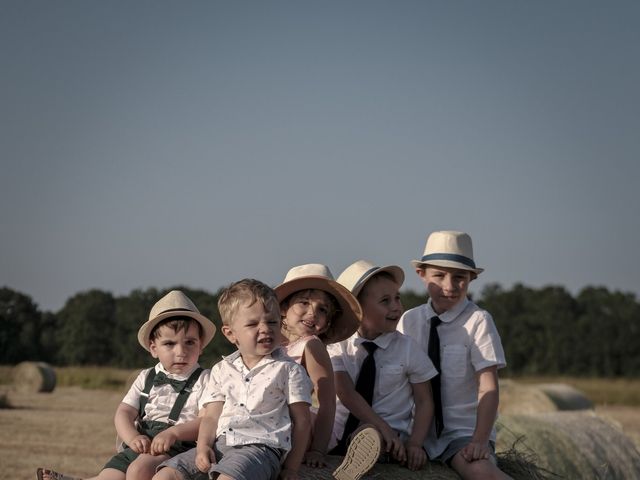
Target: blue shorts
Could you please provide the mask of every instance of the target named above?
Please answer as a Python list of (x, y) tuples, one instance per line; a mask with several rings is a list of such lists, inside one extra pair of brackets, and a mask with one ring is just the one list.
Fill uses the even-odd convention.
[[(467, 445), (472, 442), (472, 436), (466, 437), (460, 437), (453, 440), (449, 443), (445, 449), (442, 454), (432, 460), (440, 461), (451, 467), (451, 463), (455, 455)], [(490, 461), (495, 464), (497, 460), (495, 453), (495, 444), (492, 440), (489, 443), (492, 450), (490, 457)]]
[(221, 473), (236, 479), (267, 480), (277, 480), (280, 472), (282, 452), (281, 450), (260, 444), (253, 444), (234, 446), (226, 446), (225, 437), (221, 436), (216, 441), (213, 448), (216, 457), (217, 463), (211, 465), (208, 473), (201, 472), (195, 464), (196, 449), (194, 448), (169, 459), (159, 465), (158, 470), (164, 467), (169, 467), (178, 471), (185, 480), (207, 480), (217, 477), (216, 473)]

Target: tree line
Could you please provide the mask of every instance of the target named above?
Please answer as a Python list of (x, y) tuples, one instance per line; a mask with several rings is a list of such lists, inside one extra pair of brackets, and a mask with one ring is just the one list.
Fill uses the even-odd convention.
[[(550, 286), (536, 289), (517, 284), (507, 291), (497, 284), (486, 286), (474, 301), (491, 313), (498, 327), (508, 362), (507, 374), (639, 377), (640, 373), (640, 305), (633, 294), (614, 291), (601, 287), (586, 287), (574, 297), (564, 287)], [(41, 311), (29, 296), (6, 287), (0, 288), (0, 364), (14, 364), (24, 361), (43, 361), (56, 365), (94, 365), (127, 368), (140, 368), (154, 364), (147, 352), (140, 347), (136, 338), (137, 329), (146, 320), (153, 304), (171, 289), (182, 289), (206, 316), (219, 327), (221, 323), (217, 307), (218, 293), (177, 286), (162, 290), (154, 288), (132, 291), (129, 295), (116, 297), (109, 292), (95, 289), (79, 293), (70, 298), (58, 312)], [(235, 349), (218, 333), (201, 357), (201, 364), (208, 366)], [(426, 302), (424, 295), (411, 291), (405, 291), (400, 294), (405, 310)]]

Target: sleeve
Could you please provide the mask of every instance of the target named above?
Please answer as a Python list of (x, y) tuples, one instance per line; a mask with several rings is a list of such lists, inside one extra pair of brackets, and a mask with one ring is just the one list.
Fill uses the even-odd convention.
[(150, 372), (154, 367), (145, 369), (140, 372), (130, 387), (122, 401), (124, 403), (136, 409), (138, 409), (140, 405), (140, 400), (141, 394), (144, 390), (144, 388), (148, 372)]
[(199, 378), (194, 386), (194, 393), (191, 393), (196, 395), (196, 400), (198, 411), (202, 409), (204, 405), (203, 404), (205, 397), (209, 391), (209, 384), (211, 373), (211, 369), (204, 369), (201, 373)]
[(311, 404), (311, 394), (313, 386), (305, 369), (297, 363), (291, 362), (291, 363), (288, 369), (288, 381), (286, 386), (287, 392), (287, 403), (289, 404), (303, 402)]
[(490, 314), (483, 309), (473, 314), (478, 316), (474, 330), (473, 341), (470, 352), (471, 362), (476, 371), (492, 366), (496, 366), (500, 368), (506, 367), (506, 360), (500, 337), (496, 327)]
[(209, 403), (219, 401), (223, 402), (226, 400), (226, 396), (223, 387), (222, 379), (224, 374), (221, 363), (218, 363), (211, 369), (206, 390), (199, 403), (199, 408), (201, 409)]
[(409, 382), (414, 384), (425, 382), (436, 376), (438, 373), (431, 360), (412, 337), (406, 337), (408, 345), (407, 352), (407, 361)]
[(343, 354), (343, 345), (344, 341), (336, 344), (331, 344), (327, 346), (327, 350), (329, 354), (332, 366), (334, 373), (341, 371), (348, 371), (344, 363)]

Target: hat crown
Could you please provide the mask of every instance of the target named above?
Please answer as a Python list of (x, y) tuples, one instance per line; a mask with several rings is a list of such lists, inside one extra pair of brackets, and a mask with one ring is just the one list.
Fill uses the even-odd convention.
[(365, 278), (367, 273), (378, 268), (378, 267), (371, 262), (366, 260), (358, 260), (346, 268), (337, 279), (336, 281), (353, 293), (355, 287)]
[(446, 254), (461, 255), (473, 261), (473, 250), (471, 237), (467, 233), (455, 231), (438, 231), (430, 234), (425, 245), (424, 256), (436, 254)]
[(288, 271), (283, 282), (284, 283), (300, 278), (313, 276), (316, 277), (323, 277), (330, 280), (334, 280), (332, 273), (326, 265), (314, 263), (306, 264), (293, 267)]
[(173, 290), (168, 293), (153, 305), (149, 315), (149, 321), (166, 312), (173, 311), (188, 311), (196, 313), (200, 313), (194, 303), (182, 292), (177, 290)]

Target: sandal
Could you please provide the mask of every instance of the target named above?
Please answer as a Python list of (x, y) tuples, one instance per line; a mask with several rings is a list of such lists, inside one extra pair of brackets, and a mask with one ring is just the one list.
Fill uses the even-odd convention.
[(50, 480), (82, 480), (76, 477), (70, 477), (52, 470), (43, 468), (37, 468), (36, 472), (37, 480), (44, 480), (44, 474), (46, 473)]

